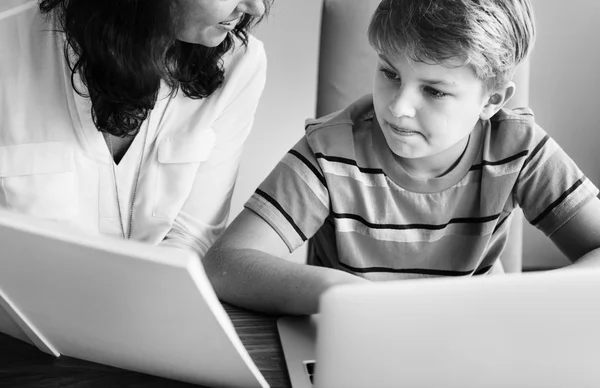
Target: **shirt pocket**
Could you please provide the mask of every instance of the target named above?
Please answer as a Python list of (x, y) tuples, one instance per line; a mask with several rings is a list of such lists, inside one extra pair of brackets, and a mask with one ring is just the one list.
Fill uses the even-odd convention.
[[(192, 190), (197, 172), (201, 164), (209, 159), (216, 142), (216, 136), (212, 128), (207, 128), (190, 137), (188, 133), (170, 137), (159, 144), (158, 149), (158, 174), (153, 216), (159, 218), (175, 219), (181, 210)], [(210, 189), (210, 182), (206, 182), (208, 191)]]
[(4, 203), (8, 209), (43, 218), (62, 220), (71, 218), (76, 214), (78, 206), (74, 168), (73, 149), (69, 144), (58, 142), (38, 143), (4, 146), (0, 146), (0, 203)]

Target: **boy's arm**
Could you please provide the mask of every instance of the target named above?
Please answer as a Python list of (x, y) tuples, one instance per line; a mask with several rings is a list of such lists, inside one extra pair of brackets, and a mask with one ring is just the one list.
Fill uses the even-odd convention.
[(202, 261), (208, 276), (220, 300), (242, 307), (267, 313), (284, 314), (312, 314), (318, 312), (318, 303), (320, 295), (332, 285), (357, 282), (365, 282), (366, 280), (338, 270), (293, 263), (282, 259), (289, 254), (288, 247), (279, 235), (266, 221), (249, 209), (244, 209), (207, 253)]
[(600, 201), (596, 196), (581, 208), (579, 212), (553, 234), (550, 237), (554, 243), (565, 255), (573, 264), (565, 268), (576, 268), (595, 267), (600, 268)]

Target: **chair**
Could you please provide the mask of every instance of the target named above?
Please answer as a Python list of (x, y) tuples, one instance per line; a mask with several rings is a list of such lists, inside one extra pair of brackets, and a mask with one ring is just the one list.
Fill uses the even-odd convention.
[[(375, 70), (376, 55), (368, 43), (367, 32), (370, 17), (380, 0), (324, 0), (322, 14), (317, 100), (317, 117), (339, 110), (361, 96), (370, 92)], [(522, 211), (517, 211), (513, 219), (507, 244), (501, 256), (501, 261), (505, 272), (521, 272), (522, 267), (523, 225)], [(508, 107), (527, 106), (529, 97), (528, 89), (529, 81), (529, 64), (527, 60), (517, 71), (514, 80), (517, 85), (516, 93), (509, 103)]]

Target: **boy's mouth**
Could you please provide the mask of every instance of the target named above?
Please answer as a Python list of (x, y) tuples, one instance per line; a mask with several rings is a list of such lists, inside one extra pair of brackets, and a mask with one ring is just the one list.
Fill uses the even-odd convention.
[(414, 131), (404, 128), (398, 127), (390, 123), (388, 123), (390, 126), (394, 131), (396, 133), (402, 136), (409, 136), (420, 135), (420, 132)]

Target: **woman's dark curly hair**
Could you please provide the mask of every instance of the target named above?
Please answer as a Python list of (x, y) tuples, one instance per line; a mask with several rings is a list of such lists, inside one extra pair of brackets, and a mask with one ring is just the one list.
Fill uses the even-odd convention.
[[(235, 39), (230, 35), (216, 48), (182, 42), (176, 39), (178, 23), (177, 2), (172, 0), (40, 0), (39, 7), (42, 13), (55, 17), (57, 30), (65, 33), (65, 54), (72, 73), (72, 85), (79, 94), (91, 98), (93, 122), (99, 130), (120, 137), (136, 134), (149, 112), (154, 106), (162, 79), (170, 87), (173, 93), (180, 89), (190, 98), (199, 99), (209, 96), (224, 83), (224, 70), (222, 66), (222, 56), (234, 47)], [(247, 30), (261, 20), (246, 14), (232, 33), (246, 46), (248, 39)], [(76, 89), (73, 76), (78, 73), (87, 89), (87, 94)], [(266, 11), (273, 0), (264, 0)]]

